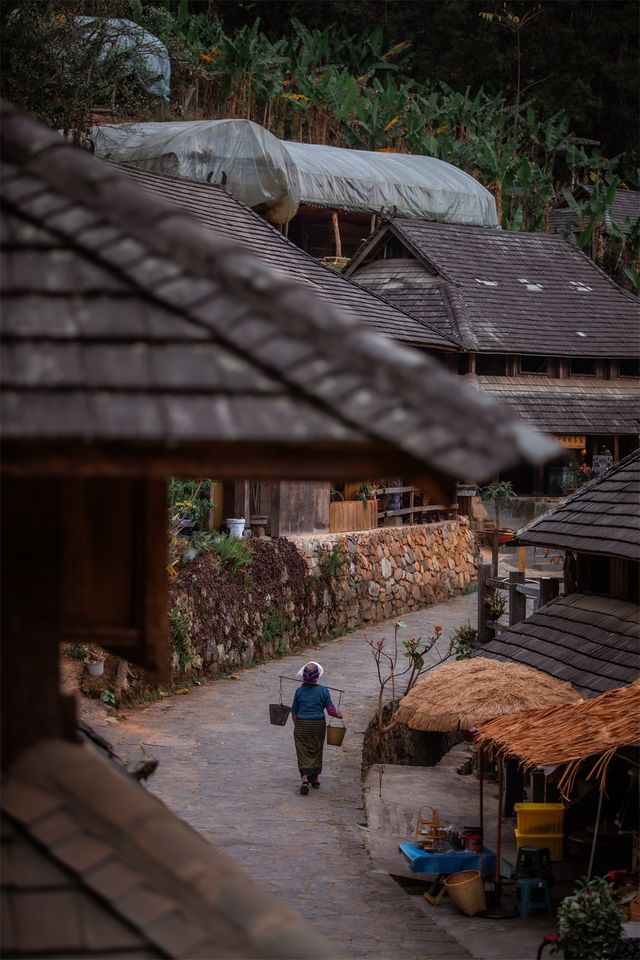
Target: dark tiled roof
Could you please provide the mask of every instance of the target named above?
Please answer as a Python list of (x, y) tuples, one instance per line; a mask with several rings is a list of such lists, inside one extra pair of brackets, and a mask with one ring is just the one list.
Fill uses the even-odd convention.
[(218, 852), (134, 780), (92, 747), (48, 739), (22, 753), (2, 791), (2, 888), (3, 956), (162, 957), (209, 960), (237, 958), (334, 957), (332, 949), (303, 921), (249, 881), (232, 862)]
[(498, 399), (538, 429), (547, 433), (582, 435), (637, 435), (640, 418), (640, 381), (603, 380), (591, 378), (554, 379), (532, 375), (516, 377), (466, 377), (467, 382), (473, 382), (483, 391)]
[[(605, 218), (605, 227), (610, 228), (612, 219), (623, 232), (627, 232), (626, 220), (629, 220), (632, 224), (640, 219), (640, 191), (617, 189), (612, 205)], [(550, 229), (558, 233), (568, 234), (578, 226), (579, 219), (571, 208), (567, 206), (562, 206), (550, 211), (549, 216), (549, 223)], [(593, 188), (589, 186), (582, 186), (576, 191), (577, 195), (589, 196), (593, 192)]]
[[(559, 236), (505, 231), (487, 228), (396, 218), (381, 227), (356, 255), (348, 271), (355, 279), (366, 257), (384, 242), (385, 236), (395, 235), (431, 272), (437, 272), (448, 284), (455, 321), (451, 328), (453, 337), (457, 327), (460, 345), (466, 350), (562, 356), (637, 357), (640, 353), (639, 302), (633, 295), (621, 289), (580, 252)], [(405, 303), (400, 291), (387, 289), (384, 295), (393, 302)], [(441, 313), (437, 305), (434, 323), (438, 324)]]
[(581, 487), (561, 504), (533, 521), (517, 533), (517, 540), (524, 544), (550, 546), (581, 552), (595, 553), (640, 561), (640, 450), (636, 450), (611, 468), (605, 475)]
[[(337, 454), (372, 457), (368, 465), (404, 462), (407, 475), (427, 465), (456, 476), (485, 476), (518, 458), (548, 455), (548, 445), (504, 408), (466, 388), (432, 359), (376, 335), (350, 316), (319, 300), (310, 287), (271, 273), (246, 250), (202, 227), (188, 214), (138, 188), (122, 171), (71, 146), (56, 134), (4, 106), (3, 147), (3, 434), (6, 455), (23, 456), (24, 444), (47, 443), (58, 459), (87, 456), (87, 449), (111, 443), (132, 452), (163, 450), (165, 473), (179, 469), (181, 452), (197, 444), (231, 476), (248, 444), (253, 444), (250, 462), (242, 461), (244, 475), (252, 465), (282, 476), (284, 455), (314, 476), (335, 469)], [(326, 466), (326, 450), (334, 451), (334, 463)]]
[(252, 210), (218, 186), (207, 183), (164, 175), (123, 164), (115, 164), (124, 172), (145, 189), (188, 211), (204, 226), (247, 247), (264, 263), (283, 276), (300, 281), (306, 279), (320, 299), (349, 312), (378, 332), (415, 345), (452, 349), (456, 346), (447, 336), (410, 316), (376, 296), (362, 290), (358, 284), (315, 260), (284, 237), (280, 232)]
[(358, 270), (355, 278), (363, 287), (388, 301), (420, 321), (427, 322), (445, 336), (460, 342), (460, 335), (455, 326), (453, 312), (448, 299), (447, 284), (429, 272), (423, 264), (416, 260), (402, 259), (386, 259), (371, 261)]
[(571, 684), (590, 695), (633, 682), (639, 677), (640, 633), (640, 605), (606, 597), (570, 594), (553, 601), (538, 610), (529, 618), (499, 633), (497, 637), (482, 646), (481, 655), (531, 666)]

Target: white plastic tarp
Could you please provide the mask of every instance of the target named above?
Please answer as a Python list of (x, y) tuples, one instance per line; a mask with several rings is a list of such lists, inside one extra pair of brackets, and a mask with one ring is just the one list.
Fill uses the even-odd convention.
[(171, 68), (169, 55), (166, 47), (158, 38), (133, 21), (123, 18), (113, 18), (105, 20), (89, 16), (78, 16), (73, 19), (83, 30), (89, 43), (100, 39), (102, 44), (97, 61), (104, 60), (113, 55), (126, 57), (130, 60), (132, 73), (146, 92), (167, 101), (169, 101)]
[(130, 163), (140, 167), (192, 179), (221, 182), (225, 173), (229, 192), (253, 208), (263, 203), (272, 222), (284, 223), (293, 217), (301, 203), (336, 209), (375, 213), (382, 210), (400, 216), (491, 226), (497, 226), (495, 202), (490, 192), (471, 176), (444, 161), (425, 156), (370, 152), (327, 146), (281, 141), (259, 125), (247, 120), (204, 121), (111, 125), (94, 128), (92, 135), (97, 155)]

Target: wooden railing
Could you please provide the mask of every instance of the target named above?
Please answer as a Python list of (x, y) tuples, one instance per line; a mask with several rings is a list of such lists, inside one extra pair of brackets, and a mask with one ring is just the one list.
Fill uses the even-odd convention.
[(410, 524), (415, 523), (415, 516), (427, 516), (427, 522), (435, 522), (445, 519), (456, 519), (458, 514), (458, 504), (449, 506), (429, 504), (415, 504), (415, 495), (420, 493), (420, 488), (413, 486), (401, 486), (399, 487), (383, 487), (376, 490), (376, 496), (389, 495), (399, 495), (408, 494), (409, 502), (408, 507), (378, 511), (378, 521), (382, 522), (386, 518), (401, 518), (408, 516)]

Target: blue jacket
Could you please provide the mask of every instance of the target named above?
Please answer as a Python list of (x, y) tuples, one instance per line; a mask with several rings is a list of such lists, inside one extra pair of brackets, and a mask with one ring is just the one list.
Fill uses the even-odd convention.
[(324, 709), (334, 708), (328, 688), (317, 684), (303, 684), (295, 692), (291, 709), (293, 714), (301, 720), (322, 719), (324, 715)]

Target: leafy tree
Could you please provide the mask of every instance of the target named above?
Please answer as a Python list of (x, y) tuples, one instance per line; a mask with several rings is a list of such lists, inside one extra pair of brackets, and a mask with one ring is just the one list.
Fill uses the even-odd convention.
[[(49, 125), (59, 128), (78, 142), (90, 124), (95, 108), (108, 108), (114, 117), (139, 116), (158, 109), (156, 102), (145, 94), (134, 78), (136, 56), (145, 52), (145, 42), (124, 24), (121, 34), (106, 26), (106, 18), (126, 16), (129, 4), (68, 4), (58, 0), (24, 0), (19, 4), (0, 4), (3, 67), (0, 79), (2, 96)], [(132, 45), (126, 50), (120, 48), (118, 41), (123, 36)], [(93, 17), (88, 22), (84, 15)]]

